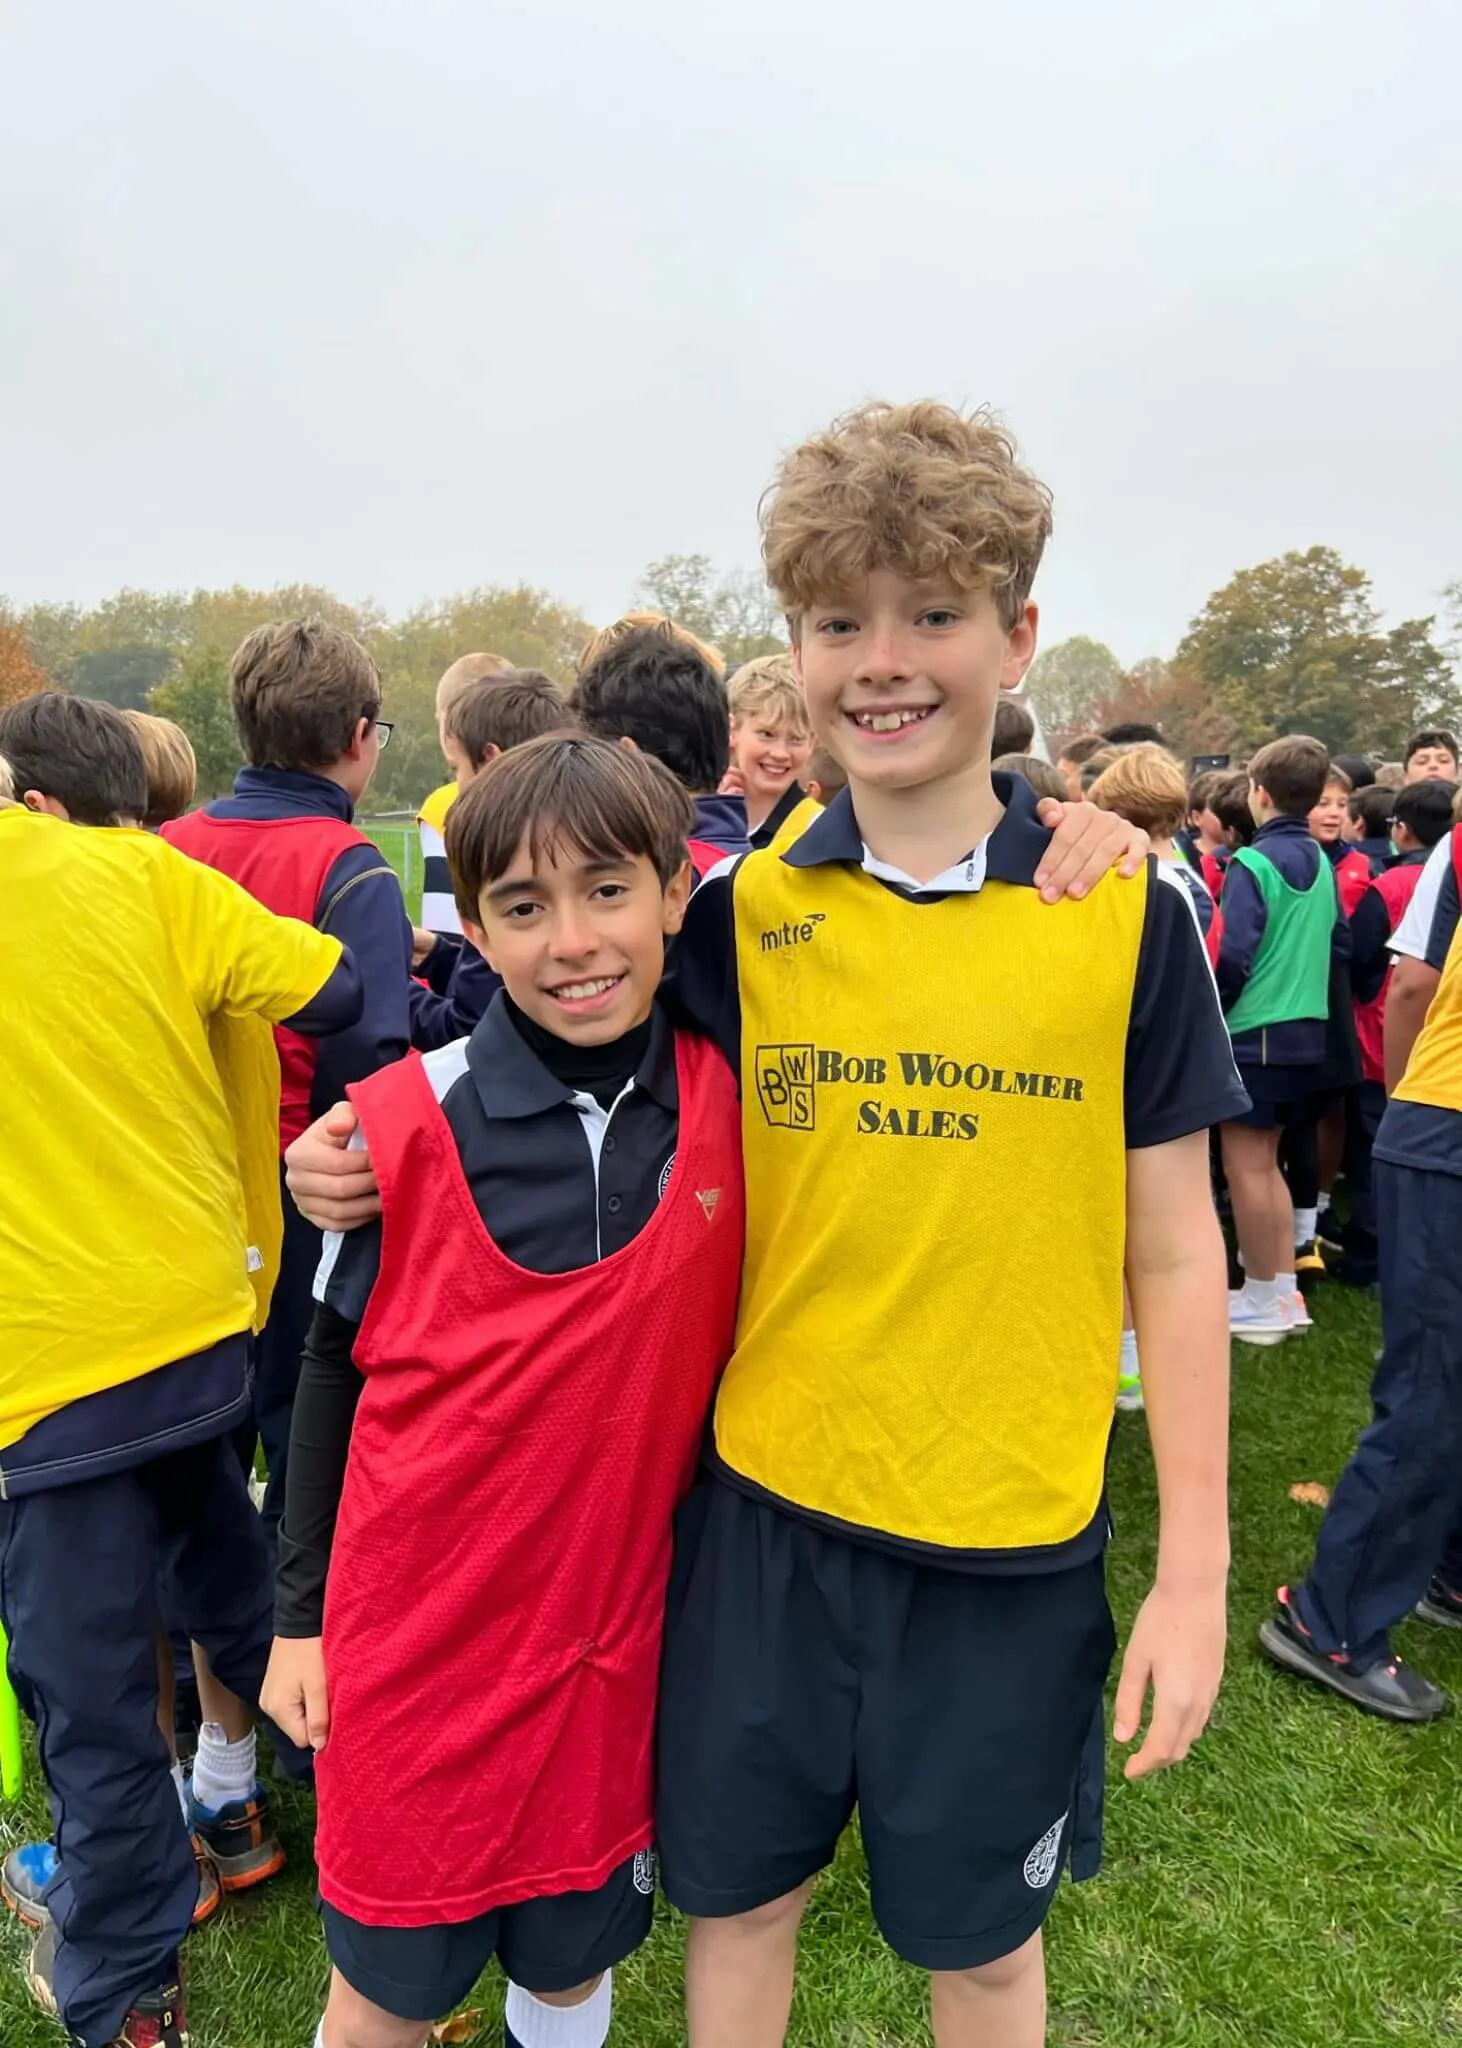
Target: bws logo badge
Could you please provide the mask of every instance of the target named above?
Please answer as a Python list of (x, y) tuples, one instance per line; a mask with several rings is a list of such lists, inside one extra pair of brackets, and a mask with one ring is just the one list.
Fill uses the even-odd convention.
[(1047, 1831), (1034, 1846), (1024, 1863), (1024, 1878), (1030, 1889), (1043, 1890), (1049, 1886), (1056, 1874), (1063, 1834), (1070, 1809)]
[(755, 1057), (755, 1080), (758, 1097), (769, 1125), (801, 1130), (815, 1128), (815, 1087), (816, 1049), (812, 1044), (757, 1046)]

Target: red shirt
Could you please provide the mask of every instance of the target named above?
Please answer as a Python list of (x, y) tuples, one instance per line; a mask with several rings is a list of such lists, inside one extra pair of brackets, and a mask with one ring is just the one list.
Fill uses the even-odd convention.
[(733, 1341), (744, 1233), (739, 1114), (730, 1068), (705, 1040), (676, 1041), (681, 1124), (669, 1186), (653, 1217), (631, 1244), (595, 1265), (559, 1274), (530, 1273), (507, 1260), (481, 1223), (447, 1123), (415, 1054), (352, 1089), (383, 1197), (381, 1265), (354, 1354), (364, 1375), (326, 1593), (325, 1632), (332, 1732), (317, 1761), (319, 1888), (334, 1906), (371, 1925), (414, 1926), (461, 1922), (506, 1903), (595, 1887), (652, 1839), (652, 1743), (673, 1511), (693, 1475), (714, 1385)]

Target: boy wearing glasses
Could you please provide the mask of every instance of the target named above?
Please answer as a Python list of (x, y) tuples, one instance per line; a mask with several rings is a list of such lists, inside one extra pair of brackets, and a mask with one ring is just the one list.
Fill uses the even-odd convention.
[[(276, 1031), (281, 1073), (280, 1152), (352, 1084), (405, 1054), (409, 1043), (412, 933), (397, 877), (378, 849), (352, 822), (393, 728), (381, 719), (382, 680), (371, 654), (347, 632), (317, 619), (294, 619), (262, 626), (240, 643), (229, 668), (232, 711), (247, 764), (236, 777), (233, 793), (163, 828), (163, 836), (184, 852), (233, 878), (267, 908), (340, 938), (357, 965), (363, 992), (362, 1014), (349, 1028), (309, 1041), (283, 1026)], [(301, 1353), (311, 1314), (313, 1282), (322, 1236), (284, 1200), (282, 1264), (267, 1321), (258, 1338), (255, 1357), (255, 1420), (269, 1470), (264, 1521), (272, 1539), (282, 1512), (287, 1448)], [(236, 1773), (243, 1797), (245, 1759)]]

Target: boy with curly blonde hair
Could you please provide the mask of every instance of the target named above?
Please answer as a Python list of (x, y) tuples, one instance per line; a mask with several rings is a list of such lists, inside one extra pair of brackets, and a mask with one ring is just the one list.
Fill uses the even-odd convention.
[(1045, 2036), (1041, 1929), (1063, 1865), (1090, 1876), (1098, 1858), (1103, 1688), (1114, 1639), (1103, 1586), (1106, 1452), (1116, 1386), (1124, 1259), (1148, 1372), (1148, 1408), (1163, 1507), (1157, 1580), (1130, 1637), (1117, 1698), (1116, 1737), (1133, 1741), (1151, 1685), (1153, 1716), (1129, 1776), (1180, 1760), (1203, 1728), (1221, 1675), (1225, 1626), (1227, 1333), (1224, 1258), (1208, 1186), (1208, 1128), (1244, 1105), (1196, 922), (1174, 889), (1108, 875), (1049, 908), (1050, 835), (1023, 780), (991, 774), (990, 739), (999, 692), (1016, 687), (1035, 653), (1037, 614), (1029, 595), (1050, 525), (1049, 497), (990, 418), (929, 404), (863, 407), (789, 455), (764, 509), (764, 551), (817, 737), (845, 767), (849, 785), (788, 849), (755, 851), (693, 898), (678, 960), (679, 997), (740, 1066), (749, 1229), (736, 1346), (719, 1388), (704, 1475), (682, 1515), (662, 1677), (658, 1830), (666, 1894), (691, 1920), (686, 1976), (693, 2048), (774, 2048), (788, 2024), (799, 1919), (857, 1804), (877, 1925), (903, 1958), (931, 1970), (933, 2032), (941, 2048), (1034, 2048)]

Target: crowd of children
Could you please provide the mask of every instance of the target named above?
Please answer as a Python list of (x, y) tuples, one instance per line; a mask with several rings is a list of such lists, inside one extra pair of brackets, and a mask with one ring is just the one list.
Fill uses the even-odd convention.
[[(283, 1864), (255, 1751), (260, 1710), (285, 1770), (314, 1780), (322, 1925), (333, 1972), (317, 2048), (419, 2048), (495, 1955), (508, 1975), (508, 2048), (602, 2048), (615, 1968), (646, 1938), (657, 1882), (690, 1919), (686, 1990), (692, 2048), (775, 2048), (786, 2030), (801, 1913), (857, 1804), (878, 1927), (929, 1979), (940, 2048), (1036, 2048), (1046, 2030), (1041, 1930), (1059, 1875), (1097, 1868), (1111, 1626), (1102, 1579), (1111, 1412), (1146, 1406), (1161, 1499), (1157, 1578), (1123, 1653), (1113, 1724), (1131, 1779), (1182, 1759), (1207, 1722), (1225, 1654), (1227, 1343), (1277, 1344), (1309, 1328), (1301, 1279), (1384, 1277), (1388, 1439), (1362, 1445), (1308, 1576), (1264, 1627), (1271, 1655), (1381, 1713), (1423, 1719), (1436, 1691), (1388, 1653), (1400, 1593), (1462, 1624), (1462, 1495), (1375, 1568), (1361, 1525), (1414, 1414), (1418, 1318), (1440, 1343), (1387, 1221), (1462, 1167), (1448, 956), (1459, 900), (1447, 734), (1419, 734), (1398, 791), (1297, 735), (1190, 783), (1157, 731), (1135, 724), (1073, 739), (1049, 769), (1019, 689), (1033, 655), (1049, 500), (996, 424), (926, 404), (863, 407), (786, 457), (764, 511), (764, 557), (793, 645), (726, 676), (718, 652), (658, 613), (631, 613), (590, 641), (571, 692), (490, 652), (455, 661), (436, 698), (448, 782), (422, 803), (422, 923), (354, 815), (392, 730), (370, 654), (328, 624), (287, 620), (248, 636), (230, 668), (244, 766), (230, 795), (193, 810), (192, 754), (175, 726), (50, 692), (0, 714), (1, 1007), (22, 1115), (0, 1231), (0, 1615), (54, 1805), (55, 1837), (5, 1859), (4, 1898), (35, 1932), (30, 1982), (84, 2048), (185, 2048), (179, 1949), (191, 1923)], [(34, 935), (59, 928), (97, 986), (62, 1035)], [(169, 1695), (191, 1664), (202, 1720), (191, 1776), (178, 1764)], [(1432, 1391), (1428, 1473), (1462, 1425)], [(1214, 1183), (1231, 1209), (1240, 1283), (1227, 1293)], [(1348, 1218), (1322, 1226), (1320, 1191), (1344, 1176)]]

